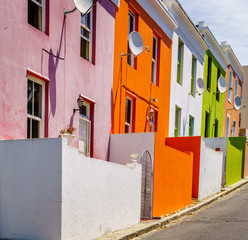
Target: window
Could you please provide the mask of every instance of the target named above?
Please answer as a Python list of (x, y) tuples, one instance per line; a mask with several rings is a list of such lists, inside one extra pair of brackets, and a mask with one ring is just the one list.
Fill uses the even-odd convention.
[(236, 76), (235, 82), (235, 86), (234, 97), (238, 95), (238, 80)]
[(183, 43), (179, 38), (178, 45), (178, 54), (177, 69), (177, 82), (182, 85), (182, 77), (183, 65), (182, 67), (183, 61)]
[(197, 60), (193, 54), (192, 57), (192, 62), (191, 77), (191, 88), (190, 92), (193, 97), (194, 95), (195, 90), (196, 74)]
[(218, 80), (221, 76), (221, 71), (222, 70), (218, 69), (217, 74), (216, 89), (215, 94), (216, 92), (216, 100), (219, 101), (220, 99), (220, 92), (218, 86)]
[(215, 125), (214, 130), (214, 137), (218, 137), (218, 132), (219, 122), (216, 118), (215, 120), (215, 122), (214, 127)]
[(79, 151), (84, 154), (84, 155), (89, 157), (90, 156), (91, 146), (91, 129), (90, 110), (90, 103), (89, 103), (85, 101), (83, 103), (82, 111), (80, 111), (79, 124)]
[(189, 136), (194, 136), (194, 117), (190, 115), (189, 116)]
[(157, 124), (157, 111), (156, 111), (153, 109), (151, 109), (150, 114), (150, 132), (156, 132), (157, 128), (156, 130)]
[(93, 11), (91, 10), (90, 12), (83, 16), (83, 14), (81, 14), (81, 35), (80, 52), (80, 56), (87, 60), (87, 61), (92, 62), (92, 27)]
[(29, 24), (43, 32), (45, 32), (45, 6), (45, 0), (28, 0), (28, 22)]
[(125, 133), (131, 133), (133, 130), (133, 108), (134, 110), (133, 102), (134, 102), (132, 98), (126, 97), (126, 105), (125, 122)]
[(179, 137), (180, 135), (181, 118), (181, 108), (177, 106), (175, 108), (175, 126), (174, 135), (175, 137)]
[(45, 86), (44, 82), (41, 81), (31, 76), (28, 76), (27, 89), (27, 138), (39, 138), (44, 137), (44, 96)]
[(230, 121), (230, 116), (227, 116), (226, 123), (226, 137), (229, 137)]
[(152, 82), (155, 84), (157, 84), (157, 58), (158, 44), (158, 40), (156, 36), (153, 36), (153, 42), (152, 57)]
[(208, 60), (208, 65), (207, 80), (207, 90), (210, 91), (211, 87), (211, 79), (212, 65), (212, 59), (209, 55)]
[(205, 116), (205, 132), (204, 136), (207, 137), (209, 137), (210, 131), (210, 113), (206, 111)]
[(229, 77), (229, 81), (228, 90), (229, 88), (228, 93), (228, 99), (231, 103), (232, 93), (232, 88), (231, 90), (232, 86), (232, 83), (233, 73), (231, 69), (230, 68)]
[[(137, 30), (136, 29), (135, 27), (136, 23), (136, 17), (134, 13), (133, 12), (129, 10), (128, 19), (128, 35), (133, 31)], [(132, 54), (128, 44), (128, 51), (129, 55), (127, 57), (127, 63), (134, 68), (135, 58), (133, 54)]]
[(232, 132), (233, 130), (232, 135), (234, 138), (236, 135), (236, 121), (233, 121), (233, 127)]

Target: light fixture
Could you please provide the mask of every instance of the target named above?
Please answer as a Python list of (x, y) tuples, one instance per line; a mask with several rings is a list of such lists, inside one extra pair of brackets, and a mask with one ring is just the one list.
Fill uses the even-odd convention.
[(80, 94), (77, 100), (78, 109), (74, 108), (73, 110), (74, 114), (76, 111), (80, 111), (81, 115), (82, 113), (83, 102), (84, 102)]
[(157, 102), (157, 99), (155, 99), (151, 97), (150, 96), (150, 101)]

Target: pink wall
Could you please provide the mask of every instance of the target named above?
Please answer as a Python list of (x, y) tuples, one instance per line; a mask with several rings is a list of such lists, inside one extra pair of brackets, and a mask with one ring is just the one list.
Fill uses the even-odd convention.
[[(111, 108), (113, 73), (114, 35), (115, 8), (111, 1), (102, 0), (101, 4), (97, 3), (96, 12), (95, 65), (80, 57), (80, 13), (77, 11), (68, 15), (63, 26), (64, 16), (64, 8), (71, 9), (75, 8), (71, 0), (50, 1), (49, 6), (50, 10), (49, 19), (49, 35), (43, 33), (27, 23), (27, 1), (11, 0), (12, 1), (4, 0), (1, 3), (0, 13), (1, 17), (0, 26), (1, 31), (0, 38), (0, 70), (1, 74), (0, 83), (1, 92), (0, 97), (0, 139), (5, 139), (26, 138), (27, 134), (27, 69), (30, 69), (49, 78), (50, 82), (48, 85), (47, 119), (48, 123), (47, 127), (48, 137), (57, 137), (61, 129), (65, 128), (69, 124), (73, 125), (76, 129), (76, 136), (78, 136), (79, 113), (73, 114), (73, 108), (77, 106), (76, 100), (80, 94), (87, 96), (95, 101), (94, 112), (94, 132), (93, 157), (102, 159), (106, 159), (107, 155), (111, 125)], [(42, 49), (59, 56), (64, 59), (59, 60), (42, 50)], [(77, 147), (78, 141), (78, 137), (74, 141), (73, 145)]]

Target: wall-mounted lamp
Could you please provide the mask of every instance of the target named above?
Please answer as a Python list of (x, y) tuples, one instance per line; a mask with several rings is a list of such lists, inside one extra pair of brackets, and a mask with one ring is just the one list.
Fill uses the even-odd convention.
[(80, 94), (77, 100), (78, 109), (74, 108), (73, 110), (74, 114), (76, 111), (80, 111), (81, 115), (82, 114), (83, 100)]

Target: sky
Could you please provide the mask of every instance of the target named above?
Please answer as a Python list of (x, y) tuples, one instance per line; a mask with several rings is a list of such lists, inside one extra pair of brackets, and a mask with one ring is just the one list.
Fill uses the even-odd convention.
[(223, 41), (227, 41), (233, 50), (241, 65), (248, 65), (248, 0), (179, 0), (184, 9), (195, 25), (196, 23), (203, 20), (215, 37), (219, 44)]

